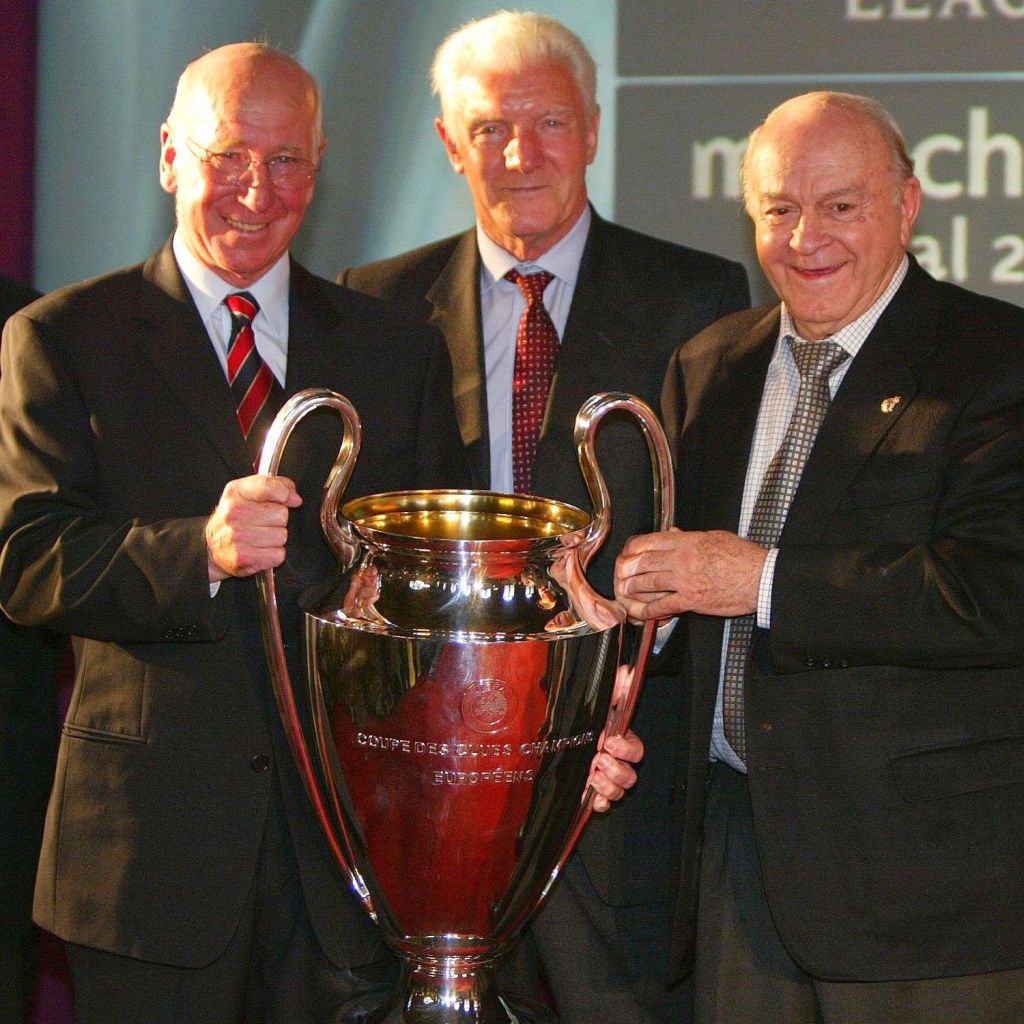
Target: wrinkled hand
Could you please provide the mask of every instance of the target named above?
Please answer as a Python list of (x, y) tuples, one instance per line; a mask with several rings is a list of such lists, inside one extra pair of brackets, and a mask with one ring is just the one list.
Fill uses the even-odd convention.
[(630, 539), (617, 559), (615, 573), (615, 596), (633, 620), (659, 619), (689, 611), (710, 615), (731, 617), (753, 613), (756, 609), (759, 582), (767, 553), (766, 548), (725, 531), (685, 532), (673, 527), (668, 531), (637, 536)]
[(246, 577), (279, 565), (284, 561), (289, 509), (297, 507), (303, 503), (292, 480), (281, 476), (254, 475), (229, 481), (205, 528), (210, 583), (214, 583), (229, 577)]
[(631, 729), (624, 734), (601, 738), (598, 754), (593, 759), (588, 783), (595, 793), (593, 808), (598, 813), (606, 812), (614, 802), (622, 798), (627, 790), (633, 787), (638, 779), (633, 765), (642, 761), (645, 747), (640, 739)]
[[(644, 755), (644, 746), (639, 737), (630, 730), (623, 734), (608, 737), (602, 732), (598, 742), (598, 752), (593, 759), (588, 784), (596, 792), (592, 808), (599, 813), (607, 812), (613, 802), (622, 798), (627, 790), (633, 787), (638, 779), (633, 765), (639, 763)], [(633, 670), (627, 665), (621, 665), (618, 669), (612, 695), (611, 703), (613, 708), (619, 708), (628, 697), (633, 683)]]

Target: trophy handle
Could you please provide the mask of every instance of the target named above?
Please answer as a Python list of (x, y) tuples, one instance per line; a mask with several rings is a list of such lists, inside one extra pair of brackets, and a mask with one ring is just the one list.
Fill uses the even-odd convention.
[(340, 500), (351, 476), (361, 445), (361, 423), (357, 412), (350, 401), (338, 393), (326, 388), (312, 388), (298, 392), (284, 404), (268, 430), (257, 469), (257, 473), (276, 475), (287, 443), (295, 426), (308, 414), (317, 408), (330, 407), (337, 411), (345, 423), (345, 431), (338, 454), (325, 482), (320, 512), (320, 522), (327, 541), (344, 568), (351, 567), (359, 547), (350, 525), (337, 511)]
[[(580, 465), (594, 508), (594, 517), (580, 548), (580, 557), (584, 569), (611, 529), (611, 509), (608, 489), (597, 462), (595, 447), (597, 428), (604, 417), (612, 411), (621, 410), (635, 417), (643, 432), (650, 457), (654, 482), (654, 531), (665, 531), (672, 527), (675, 503), (674, 475), (670, 447), (661, 423), (649, 405), (637, 397), (621, 392), (606, 392), (593, 395), (581, 407), (577, 415), (574, 435)], [(605, 729), (607, 736), (622, 734), (630, 722), (639, 692), (639, 686), (654, 639), (657, 623), (649, 620), (643, 624), (640, 637), (626, 666), (632, 674), (626, 695), (611, 709)]]
[[(340, 519), (337, 513), (338, 502), (351, 476), (361, 443), (361, 426), (357, 412), (348, 399), (330, 389), (314, 388), (298, 392), (284, 404), (272, 423), (263, 446), (257, 469), (257, 473), (276, 475), (286, 446), (295, 426), (310, 412), (324, 406), (334, 408), (345, 422), (345, 433), (335, 461), (324, 484), (320, 521), (329, 545), (346, 568), (354, 562), (359, 546), (349, 523)], [(373, 915), (365, 885), (346, 852), (350, 846), (329, 812), (326, 797), (304, 738), (286, 659), (277, 602), (274, 568), (269, 568), (257, 576), (261, 626), (275, 698), (293, 756), (333, 855), (348, 877), (353, 888)]]
[[(577, 415), (574, 436), (580, 465), (594, 508), (591, 524), (575, 550), (584, 569), (611, 530), (611, 509), (608, 489), (598, 465), (595, 450), (596, 433), (601, 420), (611, 411), (624, 411), (636, 418), (645, 437), (653, 471), (654, 529), (663, 532), (672, 526), (675, 503), (674, 473), (669, 445), (662, 426), (650, 406), (628, 393), (606, 392), (593, 395), (581, 407)], [(632, 643), (628, 659), (617, 666), (614, 696), (618, 698), (609, 708), (604, 727), (605, 736), (622, 735), (628, 728), (639, 694), (641, 680), (653, 644), (657, 623), (649, 620), (639, 627), (639, 642)], [(532, 904), (509, 921), (507, 934), (511, 935), (546, 901), (570, 854), (592, 814), (595, 791), (588, 785), (573, 819), (555, 865)], [(609, 602), (595, 593), (581, 572), (580, 586), (593, 602), (607, 606)], [(637, 632), (637, 625), (622, 621), (619, 630), (619, 658), (625, 646), (625, 630)], [(627, 684), (619, 685), (623, 672), (630, 673)]]

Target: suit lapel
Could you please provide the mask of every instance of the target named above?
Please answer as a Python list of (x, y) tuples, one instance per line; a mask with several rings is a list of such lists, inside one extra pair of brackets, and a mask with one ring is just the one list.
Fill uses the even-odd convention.
[(318, 290), (310, 273), (292, 259), (289, 280), (289, 340), (285, 392), (288, 397), (307, 388), (321, 388), (332, 381), (344, 391), (344, 373), (339, 374), (339, 368), (344, 366), (345, 354), (339, 347), (339, 339), (344, 334), (339, 330), (339, 314)]
[(128, 335), (138, 338), (138, 345), (215, 451), (220, 455), (234, 477), (252, 472), (251, 460), (238, 426), (233, 398), (211, 343), (175, 261), (169, 242), (144, 264), (143, 277), (147, 285), (140, 294), (134, 313), (139, 328)]
[[(592, 222), (582, 257), (569, 315), (561, 342), (541, 443), (555, 431), (570, 430), (580, 406), (595, 392), (612, 389), (611, 383), (632, 379), (640, 355), (636, 340), (636, 329), (630, 314), (637, 299), (626, 292), (628, 275), (623, 272), (617, 250), (608, 244), (605, 222), (592, 211)], [(551, 442), (557, 446), (565, 439), (556, 436)]]
[[(830, 513), (843, 499), (854, 477), (909, 408), (918, 389), (920, 367), (933, 348), (936, 297), (925, 274), (913, 263), (905, 281), (878, 321), (843, 380), (820, 431), (788, 513), (782, 539), (786, 543), (810, 542), (819, 538)], [(899, 397), (895, 404), (887, 400)]]
[(474, 228), (461, 236), (448, 262), (425, 296), (434, 308), (428, 320), (446, 337), (453, 370), (453, 390), (456, 413), (463, 442), (472, 452), (476, 471), (484, 487), (489, 486), (490, 466), (484, 354), (479, 286), (480, 265)]
[[(678, 455), (679, 503), (677, 519), (684, 528), (701, 530), (738, 528), (749, 455), (768, 367), (774, 351), (779, 321), (779, 306), (767, 308), (740, 340), (727, 345), (685, 346), (682, 353), (685, 369), (687, 413), (676, 441)], [(717, 692), (724, 619), (715, 616), (689, 615), (688, 622), (690, 673), (696, 684), (690, 743), (706, 751), (710, 740), (711, 711)]]
[(750, 451), (768, 368), (775, 348), (779, 319), (779, 307), (771, 307), (741, 340), (727, 348), (694, 357), (685, 374), (696, 382), (697, 392), (687, 395), (687, 408), (696, 410), (693, 420), (684, 422), (680, 442), (680, 477), (686, 487), (680, 501), (692, 501), (693, 509), (680, 508), (680, 520), (693, 529), (737, 529), (738, 525)]

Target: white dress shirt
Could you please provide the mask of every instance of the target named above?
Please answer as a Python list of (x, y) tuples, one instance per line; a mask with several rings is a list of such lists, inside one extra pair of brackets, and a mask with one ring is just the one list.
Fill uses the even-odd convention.
[(287, 366), (290, 258), (286, 252), (253, 284), (244, 288), (229, 285), (198, 260), (188, 249), (176, 229), (172, 243), (174, 256), (212, 343), (226, 379), (227, 375), (227, 350), (231, 327), (231, 315), (223, 300), (231, 294), (245, 290), (254, 297), (259, 307), (253, 326), (257, 351), (271, 370), (279, 384), (284, 386)]

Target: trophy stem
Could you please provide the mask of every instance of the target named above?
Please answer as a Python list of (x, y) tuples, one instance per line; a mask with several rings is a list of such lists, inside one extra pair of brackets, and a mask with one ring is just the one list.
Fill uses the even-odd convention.
[(546, 1007), (500, 996), (493, 968), (488, 966), (472, 968), (446, 966), (442, 968), (414, 966), (407, 977), (400, 1004), (382, 1024), (557, 1024), (558, 1017)]

